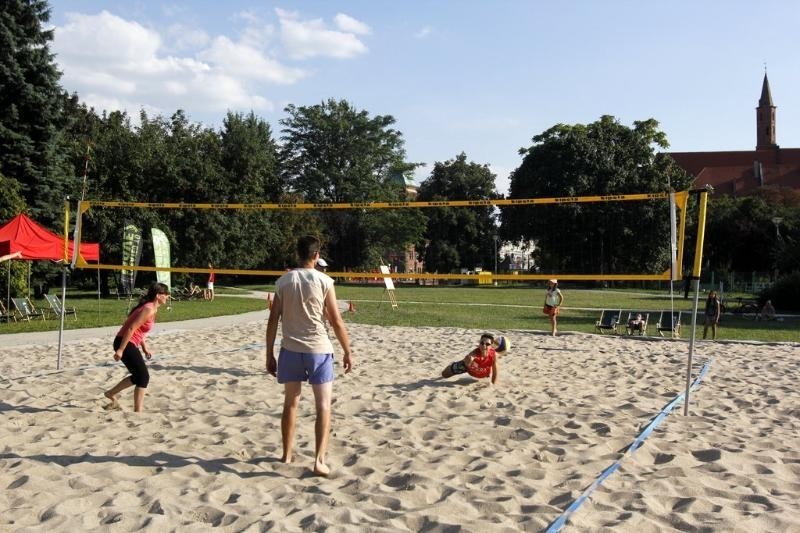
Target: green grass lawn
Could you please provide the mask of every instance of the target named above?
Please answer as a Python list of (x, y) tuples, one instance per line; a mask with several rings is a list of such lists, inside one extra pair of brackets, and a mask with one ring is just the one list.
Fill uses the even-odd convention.
[[(68, 292), (66, 306), (77, 308), (77, 321), (73, 316), (67, 315), (64, 321), (65, 329), (74, 329), (122, 325), (129, 309), (129, 301), (112, 298), (99, 299), (94, 295)], [(171, 309), (161, 308), (158, 314), (157, 322), (167, 322), (236, 314), (265, 309), (265, 300), (219, 296), (213, 301), (196, 300), (171, 302)], [(59, 326), (59, 318), (52, 318), (45, 320), (20, 321), (0, 324), (0, 334), (40, 331), (57, 330)], [(37, 309), (46, 309), (48, 303), (44, 300), (32, 300)], [(135, 305), (136, 300), (132, 300), (130, 305)]]
[[(437, 287), (399, 286), (395, 292), (399, 307), (392, 309), (381, 285), (359, 285), (337, 284), (337, 295), (340, 300), (352, 301), (356, 309), (355, 314), (345, 313), (345, 319), (349, 322), (395, 326), (426, 326), (483, 329), (491, 331), (514, 329), (549, 330), (549, 320), (541, 311), (544, 298), (544, 287), (464, 286)], [(650, 312), (649, 334), (654, 334), (659, 311), (670, 309), (670, 293), (635, 290), (582, 290), (565, 288), (565, 305), (559, 320), (559, 330), (591, 333), (602, 309), (638, 310)], [(174, 302), (172, 310), (160, 310), (158, 320), (162, 322), (240, 313), (263, 309), (266, 303), (260, 299), (225, 297), (251, 290), (273, 291), (271, 284), (231, 288), (220, 287), (213, 302), (202, 301)], [(781, 322), (762, 322), (728, 313), (723, 317), (718, 339), (775, 342), (800, 342), (800, 317), (787, 317)], [(98, 300), (90, 295), (77, 293), (68, 297), (67, 306), (77, 306), (78, 322), (68, 317), (65, 321), (66, 328), (78, 328), (117, 325), (123, 321), (127, 308), (127, 301), (111, 299)], [(57, 329), (58, 320), (0, 324), (0, 333)], [(687, 312), (692, 309), (693, 301), (675, 293), (674, 309)], [(683, 313), (683, 338), (689, 337), (690, 315)], [(702, 335), (702, 309), (704, 301), (701, 295), (698, 338)]]

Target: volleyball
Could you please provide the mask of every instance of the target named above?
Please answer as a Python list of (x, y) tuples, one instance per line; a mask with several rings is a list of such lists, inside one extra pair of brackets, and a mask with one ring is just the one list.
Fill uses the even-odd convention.
[(511, 345), (510, 341), (507, 337), (499, 336), (495, 338), (496, 348), (496, 352), (501, 353), (505, 353), (510, 349)]

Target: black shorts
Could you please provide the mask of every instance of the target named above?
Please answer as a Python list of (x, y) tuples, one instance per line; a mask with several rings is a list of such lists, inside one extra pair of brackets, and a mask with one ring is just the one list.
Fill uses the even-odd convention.
[(467, 367), (463, 360), (454, 362), (450, 365), (450, 369), (453, 375), (468, 372)]
[[(121, 360), (131, 374), (130, 378), (134, 385), (141, 388), (147, 388), (149, 381), (149, 373), (143, 356), (138, 347), (129, 342), (124, 349)], [(123, 338), (119, 337), (115, 337), (113, 344), (114, 351), (118, 350)]]

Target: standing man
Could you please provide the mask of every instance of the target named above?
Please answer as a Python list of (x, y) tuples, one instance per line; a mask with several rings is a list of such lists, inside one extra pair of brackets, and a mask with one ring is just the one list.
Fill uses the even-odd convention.
[[(307, 381), (311, 386), (315, 401), (316, 414), (315, 433), (316, 451), (314, 473), (321, 476), (328, 476), (331, 469), (324, 463), (329, 435), (331, 412), (332, 386), (334, 378), (333, 358), (333, 346), (326, 332), (324, 321), (328, 319), (344, 352), (343, 363), (345, 374), (351, 370), (352, 364), (348, 333), (339, 312), (332, 278), (315, 269), (320, 257), (320, 241), (311, 235), (299, 238), (297, 245), (298, 267), (281, 276), (275, 284), (275, 295), (269, 315), (266, 334), (266, 365), (268, 373), (277, 377), (278, 383), (284, 385), (284, 402), (281, 423), (283, 450), (282, 462), (292, 463), (296, 420), (302, 382)], [(278, 361), (274, 355), (274, 348), (279, 320), (282, 324), (282, 341)]]

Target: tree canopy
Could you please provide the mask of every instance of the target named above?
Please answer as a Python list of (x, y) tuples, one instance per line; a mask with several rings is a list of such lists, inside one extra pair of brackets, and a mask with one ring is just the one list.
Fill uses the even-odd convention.
[[(51, 13), (46, 0), (5, 0), (0, 15), (0, 173), (21, 184), (21, 192), (32, 214), (45, 223), (60, 219), (59, 211), (69, 187), (57, 142), (61, 125), (61, 89), (59, 85), (60, 75), (49, 47), (54, 31), (46, 28)], [(59, 207), (56, 211), (52, 209), (54, 205)]]
[[(460, 268), (472, 269), (479, 267), (489, 270), (493, 270), (495, 258), (495, 237), (498, 233), (494, 206), (459, 208), (446, 207), (427, 210), (428, 221), (425, 236), (426, 244), (424, 253), (426, 268), (431, 271), (448, 272)], [(472, 200), (489, 200), (498, 198), (495, 186), (495, 176), (487, 166), (467, 161), (467, 155), (462, 152), (455, 159), (442, 162), (436, 162), (430, 176), (420, 184), (418, 197), (419, 201), (434, 201), (459, 199)]]
[[(404, 187), (400, 186), (396, 177), (412, 170), (416, 165), (405, 162), (402, 134), (391, 127), (396, 120), (388, 115), (371, 117), (367, 111), (359, 111), (346, 101), (330, 99), (320, 104), (311, 106), (288, 106), (285, 110), (289, 117), (282, 120), (281, 166), (284, 179), (290, 190), (299, 194), (309, 202), (357, 202), (406, 200)], [(318, 213), (326, 240), (326, 252), (338, 267), (352, 267), (377, 264), (390, 249), (400, 250), (420, 240), (424, 227), (424, 216), (416, 210), (389, 211), (385, 210), (329, 210)]]
[[(519, 150), (524, 160), (512, 173), (509, 198), (555, 197), (660, 192), (686, 189), (692, 180), (668, 155), (656, 153), (656, 148), (668, 148), (665, 134), (659, 130), (657, 120), (636, 121), (631, 129), (610, 116), (604, 116), (594, 123), (573, 125), (559, 124), (534, 137), (532, 146)], [(634, 206), (611, 203), (596, 205), (566, 204), (549, 207), (540, 206), (503, 208), (501, 212), (503, 238), (510, 240), (535, 240), (539, 250), (539, 266), (543, 271), (596, 273), (613, 272), (654, 272), (662, 269), (668, 256), (668, 247), (653, 246), (652, 239), (642, 239), (643, 230), (667, 243), (669, 215), (662, 202), (641, 202)]]

